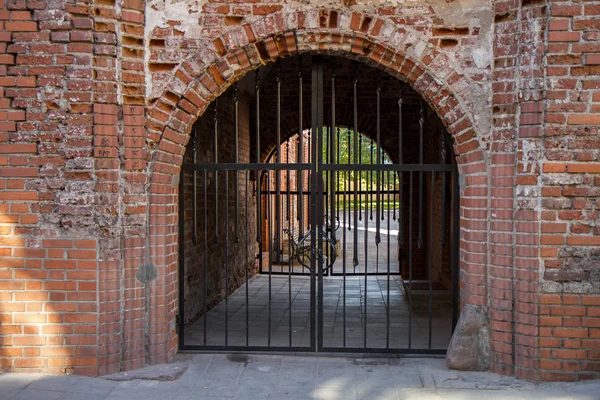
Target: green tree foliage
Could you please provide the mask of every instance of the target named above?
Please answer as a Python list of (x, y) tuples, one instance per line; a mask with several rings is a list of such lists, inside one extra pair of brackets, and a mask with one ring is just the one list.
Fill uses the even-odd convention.
[[(344, 127), (337, 127), (336, 143), (339, 149), (335, 149), (336, 159), (336, 164), (377, 164), (377, 157), (378, 151), (376, 143), (366, 136)], [(377, 173), (372, 171), (348, 171), (346, 172), (338, 172), (337, 182), (338, 190), (344, 190), (344, 177), (347, 182), (346, 188), (353, 183), (356, 176), (359, 182), (359, 190), (375, 190), (377, 179)], [(331, 141), (328, 129), (324, 129), (322, 159), (324, 163), (331, 163), (330, 150)], [(380, 173), (381, 183), (380, 189), (387, 189), (388, 185), (393, 186), (394, 178), (394, 172), (384, 172)], [(388, 155), (382, 149), (381, 154), (382, 157), (381, 164), (393, 164)], [(323, 179), (327, 179), (324, 172)]]

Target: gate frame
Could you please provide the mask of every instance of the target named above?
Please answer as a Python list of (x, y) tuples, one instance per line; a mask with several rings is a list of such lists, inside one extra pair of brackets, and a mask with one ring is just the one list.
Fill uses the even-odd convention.
[[(194, 172), (205, 172), (234, 171), (310, 171), (311, 176), (318, 176), (324, 171), (338, 172), (344, 170), (356, 170), (358, 165), (361, 171), (421, 172), (451, 172), (454, 184), (452, 201), (453, 207), (451, 219), (452, 230), (452, 281), (450, 290), (452, 295), (452, 334), (454, 331), (458, 317), (459, 275), (459, 217), (460, 191), (457, 164), (448, 164), (391, 164), (387, 165), (371, 164), (325, 164), (321, 155), (323, 151), (324, 113), (324, 94), (323, 55), (313, 55), (311, 59), (312, 82), (311, 93), (311, 136), (316, 139), (311, 141), (311, 152), (313, 156), (309, 163), (248, 163), (244, 164), (232, 163), (223, 163), (201, 164), (197, 163), (181, 165), (181, 175), (188, 169)], [(318, 218), (316, 210), (322, 209), (324, 192), (331, 189), (318, 184), (318, 179), (311, 179), (310, 198), (311, 218), (310, 225), (317, 228), (310, 229), (311, 243), (316, 243), (317, 249), (311, 251), (310, 288), (310, 346), (269, 346), (191, 345), (185, 345), (184, 280), (179, 278), (179, 292), (178, 296), (179, 310), (177, 317), (178, 347), (179, 351), (236, 351), (259, 352), (292, 352), (296, 353), (309, 352), (363, 354), (445, 354), (446, 350), (431, 348), (431, 314), (430, 318), (430, 348), (411, 348), (409, 339), (409, 348), (366, 347), (367, 334), (365, 330), (365, 347), (326, 347), (323, 342), (323, 295), (324, 277), (323, 258), (315, 256), (323, 254), (323, 218)], [(185, 212), (178, 212), (179, 233), (178, 238), (178, 271), (179, 277), (185, 276), (185, 241), (184, 236)], [(179, 178), (179, 210), (184, 210), (184, 179)], [(368, 273), (365, 266), (365, 277), (379, 274)], [(194, 181), (194, 196), (196, 196), (196, 185)], [(196, 208), (194, 199), (194, 214)], [(206, 344), (206, 330), (204, 338)]]

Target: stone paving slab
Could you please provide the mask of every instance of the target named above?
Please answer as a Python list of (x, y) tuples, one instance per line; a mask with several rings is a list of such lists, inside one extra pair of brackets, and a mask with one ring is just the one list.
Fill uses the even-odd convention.
[[(301, 284), (293, 285), (290, 301), (288, 277), (271, 276), (272, 305), (269, 309), (269, 278), (265, 275), (257, 275), (250, 280), (248, 286), (252, 291), (246, 311), (246, 285), (242, 286), (228, 297), (227, 308), (223, 301), (208, 312), (206, 316), (185, 328), (184, 341), (186, 345), (204, 345), (204, 324), (206, 323), (206, 342), (207, 346), (224, 345), (226, 331), (228, 345), (246, 346), (246, 318), (248, 318), (249, 346), (268, 346), (268, 321), (271, 320), (271, 345), (289, 347), (290, 325), (293, 346), (310, 346), (310, 309), (309, 305), (310, 289), (309, 280), (304, 277), (292, 277)], [(389, 320), (386, 306), (388, 302), (386, 277), (370, 277), (368, 287), (365, 292), (363, 277), (350, 277), (345, 280), (347, 284), (356, 286), (356, 292), (347, 291), (344, 302), (343, 287), (344, 278), (330, 277), (325, 279), (323, 306), (323, 333), (324, 347), (344, 348), (344, 333), (347, 339), (345, 347), (364, 347), (365, 302), (367, 296), (367, 346), (375, 348), (386, 348), (388, 336), (391, 349), (404, 349), (409, 347), (409, 315), (410, 313), (411, 348), (429, 348), (429, 314), (423, 310), (413, 309), (412, 314), (409, 305), (403, 294), (402, 284), (398, 276), (394, 277), (389, 281), (397, 290), (390, 292), (389, 302), (390, 306)], [(440, 306), (432, 310), (432, 348), (442, 349), (447, 348), (451, 337), (452, 314), (450, 305)], [(306, 301), (298, 299), (306, 296)], [(226, 319), (228, 323), (226, 330), (225, 324)]]
[(600, 400), (600, 382), (566, 383), (545, 383), (537, 384), (484, 372), (460, 372), (447, 370), (443, 358), (357, 358), (266, 355), (185, 354), (178, 356), (177, 363), (187, 366), (176, 380), (165, 381), (164, 376), (173, 370), (173, 364), (152, 367), (136, 379), (117, 381), (102, 378), (6, 373), (0, 374), (0, 400), (197, 400), (201, 399), (222, 400), (298, 399), (323, 400), (533, 400)]

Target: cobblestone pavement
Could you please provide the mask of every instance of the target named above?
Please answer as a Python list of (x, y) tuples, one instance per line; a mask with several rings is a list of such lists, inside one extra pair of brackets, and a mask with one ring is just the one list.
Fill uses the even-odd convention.
[(421, 358), (340, 358), (324, 357), (217, 355), (178, 355), (179, 373), (173, 374), (174, 364), (154, 367), (149, 369), (102, 378), (21, 374), (10, 373), (0, 374), (0, 399), (35, 400), (122, 400), (263, 399), (317, 399), (340, 400), (354, 399), (417, 400), (498, 400), (502, 399), (587, 400), (600, 400), (600, 382), (535, 384), (489, 373), (472, 372), (466, 373), (446, 370), (443, 359)]

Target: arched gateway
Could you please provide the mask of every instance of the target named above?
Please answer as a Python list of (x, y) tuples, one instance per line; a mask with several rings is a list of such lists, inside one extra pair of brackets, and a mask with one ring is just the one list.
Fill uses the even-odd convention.
[(338, 57), (306, 54), (279, 60), (247, 74), (211, 103), (193, 128), (184, 159), (179, 188), (179, 348), (185, 350), (306, 351), (404, 353), (444, 353), (458, 317), (458, 172), (449, 136), (439, 118), (409, 85), (390, 75), (360, 62)]
[[(370, 93), (368, 98), (359, 98), (357, 105), (358, 111), (375, 104), (375, 89), (377, 85), (377, 74), (383, 79), (382, 89), (391, 83), (403, 86), (407, 94), (411, 94), (418, 104), (411, 112), (413, 116), (406, 121), (411, 121), (413, 133), (423, 106), (424, 124), (439, 120), (437, 127), (448, 133), (445, 168), (459, 170), (460, 180), (446, 178), (447, 193), (446, 201), (450, 201), (452, 195), (457, 199), (459, 182), (461, 201), (461, 232), (450, 220), (445, 223), (445, 229), (454, 229), (446, 244), (458, 242), (458, 249), (446, 258), (445, 270), (450, 270), (458, 265), (454, 258), (460, 255), (460, 274), (446, 275), (445, 288), (453, 287), (448, 279), (459, 279), (460, 292), (454, 290), (454, 296), (458, 292), (460, 305), (469, 304), (484, 307), (488, 304), (488, 274), (485, 265), (488, 248), (485, 237), (486, 221), (489, 211), (487, 164), (485, 152), (480, 141), (486, 137), (477, 133), (480, 129), (475, 121), (486, 123), (485, 111), (476, 119), (473, 115), (481, 108), (469, 94), (469, 78), (457, 72), (445, 53), (434, 47), (421, 48), (422, 41), (407, 40), (402, 51), (393, 46), (401, 37), (390, 37), (392, 30), (388, 30), (388, 23), (371, 23), (370, 16), (358, 14), (351, 17), (366, 21), (359, 28), (347, 25), (348, 14), (322, 11), (324, 18), (319, 27), (305, 25), (302, 12), (285, 15), (277, 13), (248, 25), (226, 33), (215, 39), (207, 51), (192, 54), (166, 79), (164, 93), (151, 102), (147, 110), (146, 131), (152, 153), (152, 161), (148, 166), (150, 173), (147, 246), (150, 250), (150, 258), (158, 270), (156, 279), (152, 281), (145, 296), (147, 307), (144, 321), (140, 321), (148, 335), (136, 330), (129, 343), (142, 344), (146, 362), (154, 363), (168, 360), (180, 346), (186, 346), (186, 342), (178, 337), (181, 333), (185, 336), (184, 325), (200, 321), (194, 330), (203, 332), (202, 317), (206, 314), (210, 322), (209, 309), (225, 299), (225, 294), (232, 293), (239, 286), (229, 287), (229, 276), (215, 278), (219, 283), (211, 293), (219, 293), (214, 299), (210, 299), (207, 292), (207, 301), (203, 304), (204, 288), (200, 277), (187, 277), (185, 271), (181, 273), (190, 245), (183, 251), (176, 238), (185, 242), (183, 235), (176, 235), (182, 224), (190, 228), (192, 224), (177, 220), (186, 214), (173, 212), (178, 209), (178, 195), (180, 191), (180, 174), (187, 148), (187, 163), (193, 163), (193, 154), (190, 143), (198, 116), (208, 127), (205, 134), (196, 137), (198, 155), (206, 157), (204, 163), (217, 164), (224, 161), (235, 162), (235, 155), (242, 155), (231, 150), (227, 157), (218, 156), (216, 163), (211, 149), (215, 141), (201, 142), (214, 137), (212, 116), (214, 116), (214, 101), (218, 98), (219, 107), (229, 107), (223, 112), (226, 119), (234, 118), (233, 99), (219, 98), (237, 81), (238, 106), (248, 99), (247, 109), (239, 108), (238, 113), (254, 114), (255, 107), (249, 103), (255, 90), (254, 70), (272, 71), (279, 59), (281, 74), (287, 71), (297, 78), (297, 63), (292, 57), (302, 54), (303, 78), (308, 83), (312, 78), (312, 56), (341, 56), (338, 62), (341, 68), (352, 60), (359, 63), (359, 85), (369, 81), (366, 77), (370, 76), (370, 86), (365, 90), (358, 91), (360, 96)], [(268, 157), (283, 140), (298, 133), (299, 117), (280, 120), (280, 143), (276, 139), (275, 91), (260, 104), (260, 110), (270, 109), (271, 119), (261, 123), (261, 134), (260, 159), (247, 158), (252, 162), (268, 163)], [(382, 135), (381, 150), (387, 154), (392, 162), (399, 162), (393, 156), (398, 144), (383, 142), (389, 138), (398, 138), (398, 92), (389, 91), (394, 95), (381, 103), (385, 107), (393, 107), (393, 111), (385, 114), (392, 122), (389, 129), (391, 135)], [(314, 113), (310, 108), (310, 98), (316, 92), (308, 84), (303, 92), (304, 100), (302, 128), (310, 127), (319, 110), (323, 115), (318, 122), (328, 126), (327, 116), (331, 112), (328, 106), (317, 107)], [(357, 128), (359, 140), (362, 135), (376, 142), (376, 114), (357, 112)], [(354, 129), (353, 106), (343, 112), (336, 112), (339, 127)], [(261, 242), (265, 248), (258, 248), (258, 261), (262, 260), (262, 272), (269, 271), (268, 263), (274, 259), (269, 254), (273, 246), (267, 242)], [(511, 372), (503, 369), (511, 363), (502, 353), (496, 360), (493, 348), (492, 357), (492, 369), (499, 372)], [(189, 304), (196, 302), (195, 311), (189, 309), (186, 313), (185, 288), (190, 292), (202, 293), (202, 299), (190, 300)], [(355, 78), (354, 67), (345, 66), (347, 78), (336, 80), (336, 84), (352, 84)], [(271, 231), (276, 232), (276, 227), (282, 228), (278, 235), (280, 239), (288, 237), (283, 230), (283, 221), (269, 221)], [(337, 100), (354, 101), (347, 86), (345, 92), (337, 90)], [(125, 240), (125, 250), (139, 251), (139, 240)], [(255, 142), (239, 143), (239, 149), (249, 145), (247, 157), (254, 157)], [(327, 64), (323, 78), (324, 85), (328, 85), (331, 75), (331, 65)], [(276, 77), (269, 78), (265, 76), (258, 81), (273, 86), (277, 82)], [(304, 167), (308, 177), (314, 158), (306, 158)], [(370, 175), (369, 168), (389, 168), (392, 173), (394, 166), (372, 167), (361, 166), (366, 175)], [(407, 188), (410, 170), (403, 170), (403, 186)], [(322, 88), (323, 104), (327, 104), (330, 89)], [(426, 321), (425, 336), (429, 336), (429, 307), (427, 304)], [(248, 130), (254, 129), (255, 123), (252, 114), (247, 120)], [(360, 70), (366, 68), (365, 64), (373, 66), (369, 74), (363, 76)], [(446, 218), (460, 215), (454, 210), (445, 213)], [(419, 172), (418, 168), (412, 171), (415, 186)], [(439, 157), (430, 162), (424, 160), (424, 164), (440, 164)], [(432, 340), (431, 349), (443, 350), (445, 345), (435, 346)], [(223, 176), (218, 179), (220, 190), (224, 190)], [(319, 304), (316, 298), (316, 305), (309, 307), (308, 312), (315, 311)], [(272, 187), (265, 187), (265, 192), (277, 190), (272, 181)], [(209, 208), (206, 213), (214, 218), (214, 208)], [(496, 206), (504, 209), (508, 203), (503, 201)], [(428, 301), (428, 287), (426, 282), (424, 298)], [(224, 346), (224, 333), (219, 340), (219, 346)], [(248, 185), (255, 185), (249, 172)], [(451, 207), (459, 207), (458, 201), (451, 201)], [(490, 245), (501, 239), (494, 237), (489, 241)], [(437, 147), (432, 153), (441, 154), (441, 147)], [(208, 187), (212, 184), (206, 167)], [(303, 214), (306, 224), (310, 209)], [(294, 104), (285, 98), (280, 104)], [(506, 316), (493, 313), (492, 319)], [(431, 187), (423, 183), (423, 193)], [(328, 162), (321, 162), (323, 169), (328, 168)], [(207, 204), (212, 207), (211, 199), (207, 194)], [(219, 211), (223, 214), (223, 204), (219, 202)], [(330, 174), (344, 172), (336, 168)], [(456, 167), (451, 162), (455, 159), (450, 155), (455, 153)], [(236, 182), (235, 177), (229, 176), (229, 182)], [(297, 84), (281, 86), (284, 90)], [(405, 143), (403, 152), (411, 151)], [(187, 190), (188, 195), (194, 190), (191, 185)], [(441, 146), (441, 135), (435, 146)], [(219, 117), (217, 123), (223, 123), (223, 117)], [(229, 194), (236, 193), (232, 185)], [(322, 212), (327, 214), (327, 207), (322, 207)], [(418, 214), (411, 213), (413, 217), (416, 222)], [(196, 222), (200, 221), (197, 207)], [(364, 342), (363, 336), (362, 348), (369, 347)], [(266, 198), (261, 205), (265, 206), (268, 202)], [(224, 231), (219, 227), (221, 239)], [(198, 263), (204, 258), (196, 256)], [(428, 337), (426, 351), (430, 349)], [(285, 82), (295, 82), (287, 77)], [(285, 116), (295, 115), (286, 111)], [(201, 188), (198, 180), (196, 191)], [(409, 271), (404, 271), (404, 277), (408, 276)], [(261, 176), (263, 186), (267, 182)], [(431, 332), (437, 332), (433, 324)], [(212, 253), (208, 252), (207, 256), (212, 259)], [(316, 196), (317, 191), (312, 191), (311, 195)], [(249, 136), (254, 141), (255, 133)], [(420, 149), (415, 144), (411, 149)], [(409, 263), (402, 261), (404, 268)], [(270, 173), (269, 178), (273, 179), (274, 174)], [(407, 241), (406, 230), (403, 239)], [(442, 187), (434, 185), (434, 190)], [(249, 249), (249, 259), (253, 256)], [(204, 346), (204, 338), (199, 345)], [(310, 204), (308, 197), (305, 206)], [(283, 157), (285, 152), (277, 153)], [(423, 238), (429, 237), (422, 232)], [(230, 98), (235, 89), (231, 89)], [(268, 116), (262, 112), (259, 116)], [(264, 170), (273, 170), (272, 166)], [(222, 168), (213, 166), (209, 169)], [(441, 287), (434, 285), (434, 290)], [(316, 331), (311, 328), (308, 333)], [(398, 181), (401, 177), (396, 173)], [(363, 328), (365, 320), (361, 320)], [(264, 101), (271, 101), (270, 105)], [(413, 228), (417, 232), (418, 226)], [(314, 273), (318, 276), (318, 269)], [(422, 229), (428, 226), (423, 224)]]

